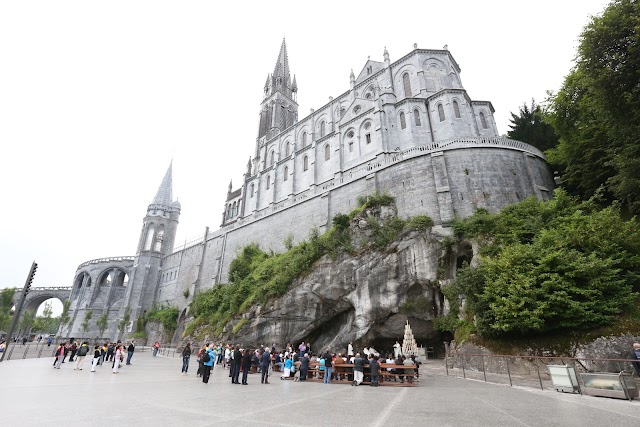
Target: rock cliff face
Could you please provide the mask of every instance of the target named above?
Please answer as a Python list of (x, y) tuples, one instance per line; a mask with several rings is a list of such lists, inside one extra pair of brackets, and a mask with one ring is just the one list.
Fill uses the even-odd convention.
[[(336, 351), (342, 351), (351, 340), (356, 348), (366, 345), (374, 345), (377, 349), (388, 348), (397, 340), (402, 341), (405, 322), (409, 321), (418, 343), (425, 346), (440, 341), (440, 332), (434, 330), (432, 319), (443, 315), (446, 308), (440, 286), (452, 273), (447, 267), (451, 253), (443, 243), (450, 233), (448, 229), (436, 227), (425, 232), (403, 231), (398, 238), (383, 250), (363, 249), (356, 255), (342, 253), (334, 259), (328, 256), (321, 258), (305, 276), (296, 279), (285, 295), (262, 306), (256, 306), (242, 316), (246, 324), (235, 335), (230, 332), (241, 319), (236, 319), (225, 327), (223, 339), (230, 342), (238, 342), (243, 345), (272, 344), (283, 345), (289, 342), (310, 342), (314, 351), (329, 347)], [(350, 232), (355, 246), (363, 247), (371, 237), (371, 231), (363, 217), (372, 216), (383, 219), (396, 214), (392, 207), (366, 211), (351, 221)]]

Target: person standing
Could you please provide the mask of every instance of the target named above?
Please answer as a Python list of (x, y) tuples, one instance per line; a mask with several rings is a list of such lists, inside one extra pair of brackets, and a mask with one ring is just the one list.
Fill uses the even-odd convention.
[(332, 368), (333, 368), (332, 361), (332, 355), (329, 350), (328, 348), (323, 358), (324, 358), (325, 361), (324, 378), (323, 384), (330, 384), (331, 382)]
[(371, 383), (370, 385), (374, 387), (378, 387), (379, 373), (380, 366), (378, 362), (378, 356), (374, 356), (370, 359), (369, 363), (371, 375)]
[(208, 384), (211, 372), (215, 359), (215, 354), (211, 346), (207, 344), (207, 346), (201, 357), (203, 362), (203, 371), (202, 373), (203, 383)]
[(78, 348), (77, 353), (76, 361), (75, 365), (74, 370), (82, 370), (82, 367), (84, 363), (85, 358), (89, 351), (89, 348), (86, 341), (82, 343), (82, 345)]
[(231, 365), (232, 373), (232, 384), (239, 384), (239, 375), (240, 367), (242, 360), (242, 354), (240, 348), (237, 343), (233, 352), (233, 360)]
[(131, 359), (133, 355), (135, 349), (134, 340), (132, 340), (129, 345), (127, 349), (127, 358), (126, 365), (131, 365)]
[(632, 351), (630, 357), (632, 359), (639, 360), (636, 362), (632, 362), (632, 364), (639, 377), (640, 375), (640, 343), (636, 342), (632, 344)]
[(303, 357), (307, 349), (306, 344), (305, 346), (304, 340), (299, 346), (299, 353), (300, 357)]
[(49, 337), (47, 341), (47, 346), (50, 347), (53, 341), (53, 338), (51, 337)]
[(364, 360), (361, 358), (360, 353), (356, 353), (355, 357), (353, 361), (354, 380), (352, 385), (359, 386), (363, 381), (364, 375), (363, 371), (364, 365)]
[(271, 365), (271, 359), (269, 351), (265, 349), (261, 357), (261, 383), (264, 384), (269, 384), (268, 379), (269, 373), (269, 369)]
[(191, 354), (191, 350), (190, 343), (187, 343), (182, 353), (183, 364), (182, 367), (182, 375), (187, 375), (188, 367)]
[(115, 345), (113, 343), (109, 343), (107, 350), (106, 360), (109, 361), (113, 361), (115, 349)]
[(71, 344), (70, 352), (71, 352), (69, 359), (69, 363), (70, 362), (74, 361), (74, 358), (77, 352), (78, 348), (78, 343), (79, 342), (75, 341)]
[(94, 356), (92, 362), (91, 372), (96, 372), (95, 368), (100, 362), (102, 358), (102, 350), (101, 346), (97, 345), (94, 348)]
[(310, 360), (309, 356), (309, 352), (304, 355), (305, 356), (300, 358), (300, 381), (304, 381), (307, 379), (309, 367)]
[(251, 369), (251, 359), (252, 357), (251, 352), (249, 349), (245, 349), (242, 358), (241, 366), (243, 374), (242, 375), (242, 385), (248, 385), (247, 380), (248, 374)]
[(153, 357), (156, 357), (160, 347), (160, 345), (158, 341), (156, 341), (153, 346)]
[(353, 346), (351, 341), (348, 345), (348, 347), (347, 356), (350, 357), (354, 356), (354, 351)]
[(114, 363), (112, 373), (114, 374), (118, 374), (120, 365), (123, 358), (122, 349), (122, 345), (118, 345), (115, 350), (115, 351)]
[(59, 369), (60, 369), (62, 363), (63, 363), (65, 352), (65, 343), (61, 343), (56, 351), (56, 358), (54, 364), (54, 368)]

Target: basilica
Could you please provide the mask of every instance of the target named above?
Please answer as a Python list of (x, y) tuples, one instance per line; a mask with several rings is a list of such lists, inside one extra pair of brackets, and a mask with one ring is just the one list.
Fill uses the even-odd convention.
[[(226, 283), (229, 264), (239, 249), (253, 242), (265, 250), (283, 251), (285, 241), (299, 242), (307, 238), (311, 230), (326, 231), (335, 215), (353, 210), (358, 196), (386, 192), (395, 197), (399, 217), (429, 215), (438, 227), (447, 227), (455, 217), (467, 217), (480, 207), (493, 212), (532, 195), (543, 201), (551, 197), (553, 178), (542, 153), (531, 145), (499, 136), (490, 101), (472, 100), (462, 84), (461, 70), (449, 49), (423, 49), (416, 46), (393, 63), (386, 48), (382, 50), (382, 61), (366, 60), (357, 75), (351, 70), (349, 90), (335, 95), (304, 118), (299, 118), (297, 99), (299, 87), (289, 67), (286, 44), (283, 39), (273, 70), (267, 76), (259, 109), (257, 137), (247, 165), (243, 181), (235, 190), (230, 183), (219, 230), (206, 229), (201, 238), (175, 248), (174, 240), (182, 207), (172, 195), (172, 170), (170, 165), (144, 218), (135, 255), (96, 259), (81, 263), (76, 272), (70, 297), (73, 320), (68, 332), (76, 336), (122, 337), (119, 322), (126, 320), (125, 334), (134, 330), (135, 320), (154, 305), (174, 306), (180, 310), (179, 325), (174, 341), (180, 336), (193, 296), (203, 290)], [(81, 331), (81, 324), (88, 309), (96, 319), (106, 312), (110, 321), (107, 331)]]

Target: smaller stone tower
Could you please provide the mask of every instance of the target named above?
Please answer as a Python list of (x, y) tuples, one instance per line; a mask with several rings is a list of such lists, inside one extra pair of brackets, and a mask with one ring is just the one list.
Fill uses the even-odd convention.
[(172, 164), (170, 164), (153, 200), (148, 206), (140, 237), (128, 290), (124, 303), (121, 315), (122, 316), (127, 306), (131, 308), (131, 321), (135, 322), (136, 318), (150, 308), (154, 303), (159, 283), (159, 275), (162, 265), (163, 258), (172, 253), (181, 209), (179, 201), (173, 201), (172, 190)]

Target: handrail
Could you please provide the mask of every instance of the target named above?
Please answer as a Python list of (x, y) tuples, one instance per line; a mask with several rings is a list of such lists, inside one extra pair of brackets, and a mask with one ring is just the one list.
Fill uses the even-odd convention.
[(476, 356), (502, 358), (510, 358), (533, 359), (555, 359), (572, 360), (603, 361), (607, 361), (640, 363), (640, 359), (621, 359), (607, 358), (585, 357), (552, 356), (540, 356), (518, 355), (496, 355), (492, 354), (460, 353), (455, 352), (453, 353), (449, 353), (449, 356), (459, 355), (460, 356)]

